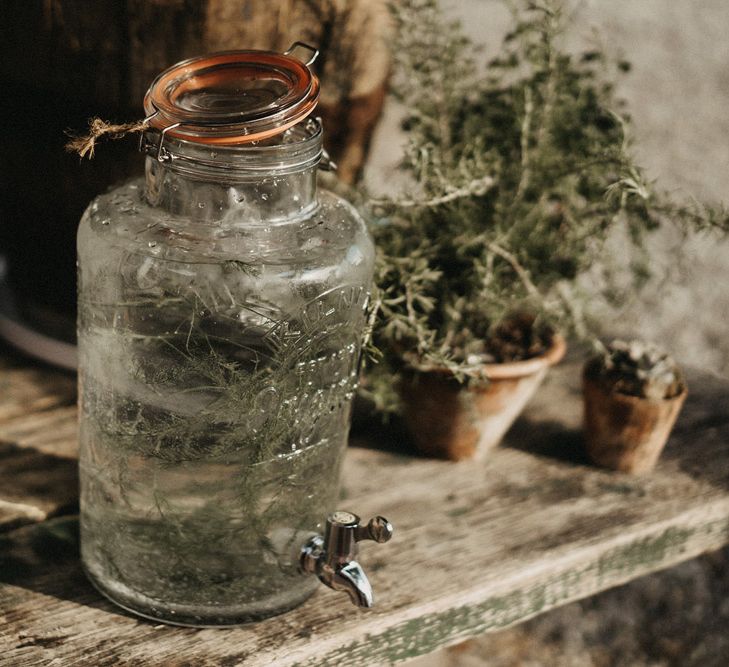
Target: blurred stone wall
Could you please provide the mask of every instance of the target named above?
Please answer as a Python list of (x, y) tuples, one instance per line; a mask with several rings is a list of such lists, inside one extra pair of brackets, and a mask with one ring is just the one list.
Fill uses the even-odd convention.
[[(599, 31), (601, 43), (633, 63), (633, 70), (622, 82), (619, 91), (627, 100), (635, 123), (636, 148), (640, 163), (646, 168), (648, 176), (677, 194), (715, 202), (729, 200), (729, 2), (722, 0), (580, 0), (570, 41), (575, 46), (588, 44)], [(679, 241), (675, 234), (663, 233), (652, 241), (655, 264), (671, 274), (670, 284), (642, 293), (639, 301), (620, 314), (614, 333), (652, 338), (667, 347), (682, 363), (729, 376), (729, 241), (696, 238), (685, 245), (683, 265), (676, 265), (670, 248)], [(486, 55), (495, 53), (510, 18), (502, 0), (442, 0), (450, 13), (463, 19), (468, 33), (475, 42), (486, 45)], [(404, 181), (397, 173), (398, 147), (403, 142), (397, 126), (401, 111), (391, 101), (376, 135), (367, 177), (370, 188), (390, 192)]]

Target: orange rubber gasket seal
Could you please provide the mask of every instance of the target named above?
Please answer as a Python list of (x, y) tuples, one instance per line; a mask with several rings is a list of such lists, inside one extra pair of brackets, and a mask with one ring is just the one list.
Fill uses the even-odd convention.
[[(245, 50), (223, 52), (182, 61), (161, 73), (152, 83), (144, 98), (144, 107), (151, 127), (162, 132), (167, 136), (203, 144), (220, 145), (233, 145), (262, 140), (283, 132), (312, 113), (318, 101), (320, 86), (319, 81), (306, 64), (288, 54), (266, 51)], [(270, 81), (279, 85), (284, 91), (268, 103), (248, 108), (216, 110), (212, 109), (192, 110), (179, 104), (180, 99), (197, 90), (212, 88), (242, 74), (252, 83)]]

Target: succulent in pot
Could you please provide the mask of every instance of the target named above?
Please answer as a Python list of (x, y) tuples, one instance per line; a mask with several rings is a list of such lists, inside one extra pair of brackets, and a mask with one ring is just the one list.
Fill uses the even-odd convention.
[(583, 383), (585, 418), (585, 441), (588, 454), (592, 461), (602, 466), (629, 473), (646, 473), (653, 469), (666, 443), (687, 395), (687, 388), (681, 372), (676, 363), (667, 353), (656, 345), (637, 340), (630, 342), (616, 340), (588, 361), (584, 368)]

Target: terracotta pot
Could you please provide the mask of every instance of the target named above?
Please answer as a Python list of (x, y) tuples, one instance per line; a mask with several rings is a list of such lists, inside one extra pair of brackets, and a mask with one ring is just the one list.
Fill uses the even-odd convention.
[(680, 395), (667, 399), (648, 399), (610, 391), (585, 371), (583, 375), (584, 416), (585, 439), (588, 456), (596, 464), (619, 471), (636, 474), (649, 472), (653, 469), (666, 443), (687, 395), (685, 385)]
[(543, 356), (517, 362), (485, 365), (485, 372), (490, 381), (487, 386), (470, 388), (458, 382), (447, 368), (428, 371), (414, 371), (400, 386), (404, 420), (418, 449), (428, 455), (452, 460), (481, 459), (498, 444), (543, 380), (549, 367), (562, 360), (567, 346), (561, 336), (555, 336), (552, 345)]

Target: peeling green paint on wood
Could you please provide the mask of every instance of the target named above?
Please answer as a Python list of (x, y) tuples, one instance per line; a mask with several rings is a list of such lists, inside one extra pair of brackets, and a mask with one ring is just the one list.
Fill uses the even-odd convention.
[(695, 555), (697, 545), (692, 543), (692, 538), (711, 536), (715, 538), (717, 548), (729, 540), (729, 518), (689, 527), (670, 527), (661, 532), (608, 550), (590, 563), (576, 570), (563, 571), (546, 581), (526, 585), (521, 589), (505, 595), (490, 597), (482, 602), (458, 607), (412, 619), (389, 628), (377, 636), (371, 635), (341, 647), (328, 655), (296, 664), (296, 667), (331, 667), (399, 663), (480, 634), (508, 627), (564, 603), (590, 595), (604, 588), (604, 581), (619, 575), (625, 581), (672, 564), (685, 555)]

